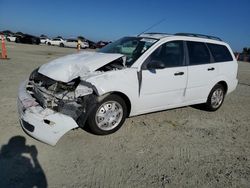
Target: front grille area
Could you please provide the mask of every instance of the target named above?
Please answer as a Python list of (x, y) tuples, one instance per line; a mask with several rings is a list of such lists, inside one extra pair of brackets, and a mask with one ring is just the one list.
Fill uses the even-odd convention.
[(31, 75), (28, 83), (26, 87), (28, 93), (34, 98), (35, 98), (37, 103), (44, 108), (49, 108), (57, 112), (59, 112), (63, 114), (71, 116), (73, 119), (77, 119), (82, 112), (82, 99), (80, 98), (75, 98), (74, 92), (77, 86), (80, 82), (80, 78), (75, 79), (68, 83), (59, 82), (49, 78), (41, 74), (36, 70), (34, 71), (33, 71)]
[(29, 79), (30, 83), (32, 81), (35, 83), (40, 85), (41, 86), (45, 87), (47, 90), (51, 85), (56, 84), (57, 81), (54, 80), (46, 76), (39, 73), (38, 70), (39, 69), (35, 69), (31, 74)]
[[(28, 93), (32, 95), (33, 99), (34, 97), (38, 103), (44, 108), (51, 108), (55, 110), (54, 107), (57, 106), (55, 102), (56, 102), (56, 98), (53, 95), (55, 92), (56, 94), (58, 82), (46, 76), (39, 73), (38, 70), (39, 69), (37, 69), (33, 71), (30, 76), (29, 81), (26, 88)], [(43, 89), (44, 91), (41, 90)]]

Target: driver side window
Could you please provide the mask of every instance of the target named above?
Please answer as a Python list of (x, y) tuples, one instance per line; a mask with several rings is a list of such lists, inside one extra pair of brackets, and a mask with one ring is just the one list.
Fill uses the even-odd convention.
[[(168, 68), (173, 67), (184, 66), (184, 58), (183, 41), (172, 41), (164, 44), (159, 47), (148, 57), (143, 66), (143, 68), (147, 68), (149, 67), (148, 65), (150, 64), (150, 67), (154, 67), (154, 63), (160, 64), (163, 66), (161, 67)], [(157, 70), (157, 65), (156, 68)]]

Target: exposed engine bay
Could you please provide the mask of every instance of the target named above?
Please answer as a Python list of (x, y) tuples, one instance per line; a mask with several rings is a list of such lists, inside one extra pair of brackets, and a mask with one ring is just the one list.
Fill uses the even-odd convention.
[[(85, 121), (89, 112), (95, 105), (98, 101), (98, 94), (96, 88), (92, 84), (82, 80), (78, 77), (67, 83), (63, 82), (54, 80), (38, 72), (38, 68), (30, 74), (29, 81), (26, 87), (27, 91), (31, 96), (35, 98), (38, 103), (44, 108), (49, 108), (57, 112), (67, 115), (71, 117), (78, 122), (79, 126), (84, 124)], [(94, 74), (101, 74), (106, 71), (119, 70), (125, 68), (123, 64), (123, 60), (124, 59), (120, 58), (110, 63), (105, 65), (97, 70)]]
[(124, 62), (125, 63), (123, 58), (118, 58), (120, 59), (117, 59), (113, 61), (108, 64), (107, 64), (102, 67), (96, 70), (99, 71), (107, 71), (116, 70), (116, 69), (120, 70), (124, 68), (125, 68)]

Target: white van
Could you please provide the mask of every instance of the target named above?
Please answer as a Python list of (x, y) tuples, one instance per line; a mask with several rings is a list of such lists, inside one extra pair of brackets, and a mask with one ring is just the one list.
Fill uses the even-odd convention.
[(83, 52), (59, 58), (43, 65), (31, 73), (29, 79), (21, 84), (19, 91), (18, 104), (22, 128), (25, 132), (39, 140), (54, 146), (61, 136), (71, 129), (78, 127), (88, 126), (94, 134), (109, 134), (118, 130), (124, 122), (126, 117), (189, 105), (198, 104), (204, 104), (204, 108), (210, 111), (215, 111), (222, 105), (225, 96), (234, 90), (238, 84), (237, 75), (238, 64), (228, 44), (215, 37), (205, 35), (182, 33), (173, 35), (153, 33), (148, 33), (133, 37), (125, 37), (108, 45), (96, 52)]

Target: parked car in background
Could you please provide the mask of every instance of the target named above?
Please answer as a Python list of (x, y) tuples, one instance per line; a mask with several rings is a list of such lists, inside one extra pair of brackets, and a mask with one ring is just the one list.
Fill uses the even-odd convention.
[(96, 43), (96, 47), (99, 48), (101, 48), (105, 46), (111, 42), (109, 42), (100, 41)]
[(127, 117), (179, 107), (197, 104), (203, 104), (204, 110), (215, 111), (220, 108), (227, 94), (231, 93), (236, 87), (238, 82), (237, 77), (238, 64), (229, 45), (217, 37), (197, 34), (179, 33), (171, 35), (167, 34), (148, 33), (137, 36), (124, 37), (95, 52), (85, 52), (65, 56), (43, 65), (33, 71), (27, 80), (20, 85), (18, 97), (18, 108), (21, 125), (24, 131), (29, 135), (48, 144), (55, 145), (59, 138), (68, 131), (77, 127), (88, 126), (89, 130), (95, 134), (104, 135), (113, 133), (121, 127)]
[(88, 40), (85, 41), (88, 42), (90, 50), (91, 49), (96, 49), (97, 47), (96, 43), (92, 41)]
[(7, 41), (11, 42), (15, 42), (17, 37), (19, 36), (15, 35), (9, 35), (11, 36), (7, 36), (6, 39)]
[(64, 44), (65, 40), (61, 38), (53, 38), (53, 39), (48, 41), (47, 43), (48, 45), (52, 45), (57, 46), (64, 47)]
[[(63, 41), (63, 45), (66, 47), (78, 48), (77, 47), (78, 43), (78, 39), (67, 39), (64, 43)], [(89, 46), (88, 42), (79, 40), (80, 44), (80, 47), (84, 49), (89, 47)]]
[(17, 36), (15, 42), (18, 43), (30, 44), (34, 44), (39, 45), (41, 42), (39, 37), (34, 36), (27, 34), (25, 34), (21, 36)]
[(40, 37), (41, 44), (47, 44), (48, 40), (49, 41), (51, 40), (47, 37)]

